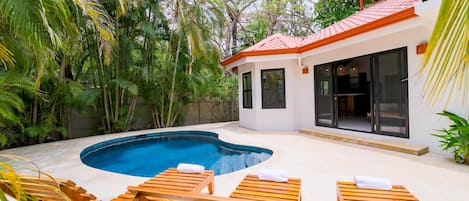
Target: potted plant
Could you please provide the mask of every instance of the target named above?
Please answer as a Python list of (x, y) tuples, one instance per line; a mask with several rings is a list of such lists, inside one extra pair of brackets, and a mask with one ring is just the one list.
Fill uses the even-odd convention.
[(449, 119), (453, 122), (448, 129), (437, 130), (440, 132), (437, 134), (432, 134), (435, 136), (440, 138), (441, 145), (439, 145), (443, 147), (443, 150), (452, 150), (454, 156), (454, 160), (458, 163), (469, 163), (469, 125), (468, 120), (464, 118), (453, 113), (446, 111), (437, 114), (443, 116), (450, 118)]

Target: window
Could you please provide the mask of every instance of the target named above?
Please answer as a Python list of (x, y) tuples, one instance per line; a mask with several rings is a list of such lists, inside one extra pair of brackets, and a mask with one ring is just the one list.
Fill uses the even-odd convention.
[(262, 88), (262, 108), (286, 108), (285, 99), (285, 73), (283, 68), (279, 69), (275, 69), (261, 70)]
[(252, 108), (252, 79), (251, 72), (247, 72), (242, 74), (242, 78), (243, 94), (243, 108)]

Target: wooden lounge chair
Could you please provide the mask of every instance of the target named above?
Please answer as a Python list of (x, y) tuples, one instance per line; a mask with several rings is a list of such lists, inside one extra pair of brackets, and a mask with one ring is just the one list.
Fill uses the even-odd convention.
[(418, 199), (407, 190), (404, 186), (400, 185), (393, 185), (392, 190), (385, 190), (363, 189), (357, 188), (354, 182), (350, 182), (338, 181), (337, 184), (337, 201), (367, 201), (371, 200), (388, 201), (393, 201), (397, 200), (402, 201), (418, 201)]
[(150, 188), (140, 187), (129, 186), (128, 189), (131, 192), (137, 194), (133, 200), (134, 201), (248, 201), (250, 200), (231, 198), (223, 197), (197, 193), (187, 192), (182, 192), (167, 190), (155, 190)]
[(278, 182), (258, 180), (258, 176), (254, 175), (247, 175), (236, 188), (230, 196), (232, 198), (239, 198), (249, 200), (253, 200), (274, 201), (278, 200), (287, 201), (301, 201), (301, 179), (293, 178), (289, 178), (287, 182)]
[(184, 192), (169, 190), (156, 190), (152, 188), (138, 186), (138, 187), (131, 186), (127, 187), (129, 192), (135, 195), (133, 201), (154, 201), (158, 200), (173, 201), (248, 201), (278, 201), (301, 200), (300, 190), (301, 184), (301, 179), (290, 179), (286, 182), (283, 183), (266, 181), (260, 181), (256, 175), (247, 175), (232, 194), (229, 198), (217, 196), (201, 194), (192, 192)]
[[(206, 187), (208, 187), (209, 194), (213, 194), (214, 188), (214, 172), (211, 170), (207, 170), (202, 173), (184, 173), (178, 172), (176, 168), (170, 168), (137, 186), (143, 188), (155, 190), (168, 191), (182, 192), (199, 193)], [(112, 200), (116, 201), (120, 200), (122, 201), (129, 200), (133, 200), (136, 194), (130, 191), (125, 193), (118, 196), (118, 197)]]
[[(35, 197), (39, 200), (46, 201), (65, 201), (64, 195), (73, 201), (97, 201), (96, 196), (87, 192), (81, 187), (76, 185), (73, 181), (66, 179), (56, 179), (54, 180), (46, 176), (42, 177), (28, 176), (20, 176), (20, 183), (27, 194)], [(0, 188), (7, 194), (13, 197), (16, 197), (9, 187), (8, 182), (9, 181), (3, 180), (0, 183)], [(60, 189), (60, 192), (57, 192), (56, 189)]]

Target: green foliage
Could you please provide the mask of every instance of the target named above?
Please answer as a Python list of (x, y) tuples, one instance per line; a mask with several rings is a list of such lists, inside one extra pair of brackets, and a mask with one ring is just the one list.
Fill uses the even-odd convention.
[[(101, 119), (102, 126), (101, 131), (105, 133), (131, 130), (137, 103), (144, 101), (152, 106), (155, 127), (164, 127), (173, 126), (183, 119), (182, 110), (186, 104), (197, 99), (196, 90), (197, 83), (190, 81), (199, 78), (201, 71), (214, 72), (219, 90), (237, 90), (225, 87), (222, 82), (227, 82), (219, 65), (220, 52), (214, 41), (214, 37), (222, 37), (222, 28), (225, 18), (221, 10), (222, 2), (217, 0), (203, 1), (178, 1), (155, 0), (135, 1), (57, 0), (28, 1), (24, 0), (0, 0), (0, 101), (0, 145), (4, 144), (8, 147), (20, 146), (67, 138), (68, 134), (67, 130), (71, 111), (84, 111), (95, 109), (96, 113)], [(209, 94), (222, 98), (229, 93), (218, 91)], [(12, 74), (19, 75), (13, 79)]]
[(468, 108), (467, 112), (469, 115), (469, 1), (465, 0), (463, 1), (443, 0), (441, 4), (437, 20), (428, 44), (424, 57), (420, 73), (425, 79), (423, 93), (426, 102), (429, 108), (433, 109), (439, 106), (446, 108), (450, 105), (458, 105), (462, 108)]
[(8, 143), (8, 138), (5, 134), (1, 133), (0, 134), (0, 148), (1, 148), (7, 145)]
[[(72, 201), (65, 193), (61, 191), (59, 183), (55, 178), (50, 175), (46, 173), (41, 171), (35, 163), (29, 159), (20, 156), (4, 154), (0, 154), (0, 185), (2, 185), (2, 189), (0, 189), (0, 200), (5, 201), (10, 199), (6, 199), (6, 194), (12, 197), (18, 201), (35, 201), (39, 199), (27, 192), (32, 192), (36, 188), (50, 191), (50, 193), (53, 193), (58, 196), (57, 199), (60, 200)], [(13, 162), (23, 165), (20, 170), (26, 169), (30, 171), (36, 172), (40, 177), (50, 179), (48, 180), (55, 181), (54, 184), (50, 184), (50, 182), (43, 182), (40, 180), (33, 179), (31, 182), (29, 178), (20, 177), (22, 176), (15, 170), (17, 167), (12, 166)], [(25, 181), (30, 185), (23, 185)]]
[(446, 111), (437, 114), (448, 118), (454, 123), (448, 128), (450, 129), (445, 129), (439, 130), (440, 134), (432, 134), (435, 136), (440, 138), (440, 143), (444, 150), (451, 150), (454, 155), (454, 160), (459, 163), (469, 162), (469, 125), (468, 120), (464, 118), (453, 113)]
[(258, 1), (254, 0), (225, 0), (223, 6), (227, 13), (228, 24), (226, 26), (226, 31), (224, 41), (224, 55), (229, 56), (234, 54), (246, 48), (275, 33), (282, 33), (287, 35), (302, 36), (311, 35), (314, 31), (314, 25), (312, 22), (311, 11), (314, 0), (262, 0)]
[[(337, 22), (353, 14), (358, 11), (359, 11), (360, 7), (359, 0), (319, 0), (314, 4), (313, 19), (314, 24), (321, 28), (325, 28), (336, 22)], [(370, 4), (374, 2), (374, 0), (364, 0), (364, 4), (366, 5)]]

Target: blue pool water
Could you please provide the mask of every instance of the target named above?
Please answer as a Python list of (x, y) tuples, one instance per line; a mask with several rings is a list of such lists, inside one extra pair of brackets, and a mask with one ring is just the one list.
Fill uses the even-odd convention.
[(202, 165), (207, 169), (214, 170), (216, 176), (239, 170), (259, 163), (270, 158), (273, 152), (267, 149), (249, 146), (236, 145), (225, 142), (218, 139), (218, 134), (209, 132), (195, 131), (178, 131), (176, 132), (165, 132), (120, 138), (99, 143), (86, 148), (80, 153), (82, 162), (92, 167), (113, 172), (136, 176), (151, 177), (171, 167), (175, 167), (180, 163), (192, 163)]

